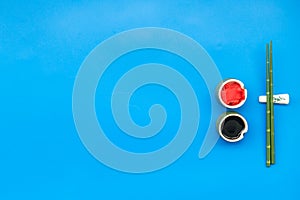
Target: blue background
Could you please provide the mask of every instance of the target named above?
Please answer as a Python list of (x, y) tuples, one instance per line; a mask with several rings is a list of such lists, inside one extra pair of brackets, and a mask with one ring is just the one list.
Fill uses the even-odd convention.
[[(0, 135), (0, 199), (209, 199), (240, 199), (268, 199), (300, 199), (299, 182), (300, 178), (299, 161), (300, 150), (298, 144), (300, 137), (297, 128), (300, 108), (298, 87), (300, 82), (298, 75), (300, 70), (297, 60), (299, 55), (300, 15), (298, 1), (122, 1), (66, 1), (33, 1), (29, 2), (13, 1), (0, 1), (0, 97), (1, 107)], [(179, 31), (191, 37), (201, 44), (212, 57), (224, 78), (233, 77), (243, 80), (248, 90), (248, 99), (245, 105), (238, 110), (248, 119), (249, 131), (244, 140), (235, 144), (230, 144), (220, 140), (210, 154), (203, 160), (197, 159), (198, 151), (203, 139), (204, 133), (199, 134), (189, 149), (177, 162), (162, 170), (146, 174), (129, 174), (116, 171), (105, 166), (92, 157), (81, 143), (75, 128), (72, 115), (72, 90), (76, 74), (83, 60), (94, 47), (102, 41), (115, 34), (129, 29), (148, 26), (153, 26), (169, 28)], [(265, 44), (273, 39), (274, 73), (274, 93), (290, 93), (291, 103), (287, 106), (275, 106), (276, 149), (277, 163), (270, 168), (265, 168), (265, 106), (257, 102), (257, 97), (265, 92)], [(200, 103), (202, 123), (206, 124), (204, 104)], [(140, 101), (147, 93), (140, 91), (132, 101)], [(138, 123), (144, 124), (143, 118), (136, 117), (133, 111), (133, 117), (139, 119)], [(178, 124), (167, 124), (172, 128), (176, 128)], [(178, 121), (174, 116), (171, 120)]]

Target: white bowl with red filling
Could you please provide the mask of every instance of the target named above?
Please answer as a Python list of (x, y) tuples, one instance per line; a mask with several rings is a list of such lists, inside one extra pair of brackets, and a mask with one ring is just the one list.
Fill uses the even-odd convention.
[(245, 102), (247, 98), (247, 91), (244, 86), (244, 85), (240, 80), (234, 79), (231, 78), (224, 81), (218, 88), (218, 97), (221, 104), (227, 108), (233, 109), (241, 107)]

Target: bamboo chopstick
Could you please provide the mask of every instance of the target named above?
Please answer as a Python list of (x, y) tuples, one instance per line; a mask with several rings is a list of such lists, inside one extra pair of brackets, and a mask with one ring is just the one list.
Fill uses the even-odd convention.
[(273, 73), (272, 46), (272, 41), (269, 42), (271, 43), (266, 45), (266, 93), (267, 97), (266, 110), (266, 164), (268, 167), (272, 164), (275, 164), (275, 147), (274, 126), (274, 114), (273, 93)]
[(269, 74), (270, 76), (269, 63), (269, 55), (270, 57), (269, 50), (269, 44), (266, 44), (266, 94), (267, 98), (266, 107), (266, 166), (269, 167), (271, 163), (271, 126), (270, 121), (271, 123), (270, 114), (270, 79)]
[(270, 117), (271, 135), (271, 139), (270, 137), (271, 143), (271, 164), (275, 164), (275, 148), (274, 125), (274, 112), (273, 95), (273, 71), (272, 50), (272, 41), (270, 41), (270, 72), (269, 76), (270, 80), (270, 113)]

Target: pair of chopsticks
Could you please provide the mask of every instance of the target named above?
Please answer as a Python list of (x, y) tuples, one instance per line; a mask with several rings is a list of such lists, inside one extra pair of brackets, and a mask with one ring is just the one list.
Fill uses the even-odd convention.
[(271, 164), (275, 164), (275, 156), (274, 125), (274, 114), (273, 93), (273, 75), (272, 48), (272, 41), (270, 41), (270, 43), (266, 45), (266, 94), (267, 98), (266, 109), (266, 164), (268, 168)]

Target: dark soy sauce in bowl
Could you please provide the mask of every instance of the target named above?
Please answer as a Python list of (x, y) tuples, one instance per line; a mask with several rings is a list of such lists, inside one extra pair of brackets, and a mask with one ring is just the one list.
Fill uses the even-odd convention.
[(238, 116), (233, 115), (231, 116), (227, 116), (222, 123), (221, 128), (221, 134), (226, 138), (229, 140), (235, 140), (239, 138), (243, 132), (246, 126), (244, 120), (242, 119)]

